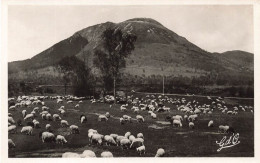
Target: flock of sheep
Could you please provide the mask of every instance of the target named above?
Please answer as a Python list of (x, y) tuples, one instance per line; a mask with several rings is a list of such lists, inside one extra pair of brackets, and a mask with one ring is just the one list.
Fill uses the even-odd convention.
[[(78, 125), (69, 123), (66, 119), (66, 112), (64, 103), (78, 103), (73, 107), (78, 108), (83, 101), (84, 97), (64, 96), (19, 96), (16, 98), (9, 98), (8, 102), (13, 104), (9, 107), (9, 111), (18, 112), (19, 111), (24, 120), (14, 120), (12, 113), (8, 112), (8, 130), (9, 134), (16, 134), (17, 126), (21, 126), (24, 124), (20, 132), (23, 134), (32, 135), (33, 131), (40, 128), (41, 125), (38, 118), (51, 123), (46, 124), (45, 130), (40, 132), (39, 135), (40, 140), (44, 143), (54, 143), (63, 144), (68, 143), (64, 135), (54, 135), (52, 128), (53, 123), (59, 124), (61, 128), (68, 128), (71, 134), (80, 134), (80, 130)], [(184, 122), (188, 124), (189, 128), (193, 129), (201, 114), (208, 115), (213, 114), (215, 110), (219, 110), (224, 114), (228, 114), (237, 115), (239, 112), (249, 110), (253, 113), (253, 106), (236, 106), (232, 108), (227, 107), (223, 98), (219, 97), (215, 99), (207, 98), (211, 103), (209, 104), (200, 104), (197, 100), (188, 101), (184, 98), (175, 99), (160, 95), (147, 95), (146, 97), (140, 98), (129, 96), (127, 103), (120, 106), (120, 110), (118, 112), (122, 113), (122, 117), (118, 117), (120, 124), (131, 123), (134, 119), (139, 123), (145, 123), (145, 118), (138, 113), (143, 112), (147, 112), (152, 119), (157, 119), (157, 115), (163, 112), (170, 113), (174, 108), (166, 107), (165, 104), (175, 106), (176, 110), (185, 115), (178, 115), (170, 116), (170, 114), (165, 116), (165, 121), (169, 122), (176, 127), (182, 127)], [(112, 146), (111, 145), (120, 147), (124, 150), (133, 149), (140, 155), (145, 154), (146, 149), (144, 143), (144, 133), (139, 133), (135, 136), (130, 133), (132, 132), (126, 132), (125, 135), (121, 135), (114, 133), (107, 135), (103, 135), (94, 129), (88, 129), (88, 137), (91, 144)], [(81, 154), (70, 152), (63, 153), (61, 157), (96, 157), (96, 154), (92, 151), (88, 149)], [(56, 103), (63, 105), (58, 108), (56, 108), (58, 113), (52, 114), (52, 110), (43, 101), (47, 99), (56, 100)], [(218, 131), (224, 133), (234, 133), (235, 129), (231, 126), (225, 125), (223, 124), (218, 126)], [(111, 116), (109, 112), (98, 116), (98, 121), (108, 121)], [(157, 157), (161, 157), (165, 155), (165, 150), (160, 147), (155, 155)], [(79, 118), (80, 124), (87, 123), (87, 116), (83, 113)], [(113, 154), (109, 151), (105, 151), (101, 153), (101, 157), (113, 157)], [(8, 144), (9, 148), (15, 148), (15, 142), (8, 138)], [(214, 120), (209, 120), (207, 127), (214, 127)], [(125, 113), (131, 111), (137, 115), (133, 118)], [(30, 113), (25, 109), (21, 111), (21, 108), (34, 108)], [(99, 100), (91, 99), (91, 104), (99, 102)], [(85, 128), (81, 128), (81, 130), (85, 130)]]

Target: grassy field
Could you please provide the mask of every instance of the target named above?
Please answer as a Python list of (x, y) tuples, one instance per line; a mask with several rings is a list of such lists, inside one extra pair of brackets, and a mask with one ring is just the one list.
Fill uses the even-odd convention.
[[(100, 153), (107, 150), (112, 152), (115, 157), (140, 157), (135, 150), (123, 150), (117, 146), (105, 146), (91, 145), (88, 139), (88, 128), (96, 129), (100, 133), (104, 135), (113, 133), (123, 135), (129, 130), (135, 136), (140, 132), (144, 134), (144, 144), (146, 147), (146, 154), (141, 157), (154, 157), (158, 148), (164, 148), (166, 152), (166, 157), (208, 157), (212, 156), (217, 157), (254, 157), (254, 116), (249, 110), (245, 112), (241, 111), (236, 115), (231, 115), (223, 114), (215, 109), (212, 115), (203, 114), (199, 115), (198, 121), (195, 121), (195, 128), (191, 130), (188, 126), (188, 122), (183, 122), (183, 128), (178, 128), (168, 124), (161, 124), (167, 115), (185, 115), (176, 109), (176, 105), (172, 104), (165, 104), (171, 108), (170, 113), (157, 113), (157, 120), (153, 119), (148, 115), (147, 111), (140, 111), (140, 113), (145, 119), (145, 123), (138, 123), (135, 121), (121, 125), (118, 118), (125, 114), (135, 118), (136, 114), (131, 109), (130, 105), (125, 113), (120, 111), (120, 104), (113, 105), (110, 109), (109, 104), (99, 103), (91, 104), (89, 100), (83, 101), (79, 108), (73, 107), (78, 103), (75, 101), (71, 104), (67, 104), (65, 100), (63, 104), (57, 104), (55, 100), (45, 100), (45, 105), (50, 107), (50, 114), (58, 113), (58, 107), (65, 105), (66, 115), (61, 118), (67, 120), (70, 125), (74, 124), (79, 126), (80, 134), (70, 134), (68, 128), (60, 128), (60, 122), (42, 120), (38, 113), (36, 119), (41, 123), (41, 128), (34, 130), (31, 136), (26, 135), (19, 133), (22, 127), (18, 127), (16, 134), (9, 134), (9, 138), (13, 140), (17, 147), (9, 150), (9, 157), (61, 157), (62, 153), (67, 152), (74, 152), (81, 153), (87, 149), (93, 150), (100, 157)], [(230, 148), (223, 149), (219, 152), (216, 151), (220, 147), (215, 143), (220, 140), (227, 134), (222, 134), (218, 133), (218, 125), (229, 125), (234, 127), (239, 136), (240, 144)], [(69, 143), (63, 145), (52, 143), (42, 143), (38, 136), (39, 132), (44, 130), (47, 123), (51, 124), (54, 134), (63, 134)], [(240, 105), (249, 105), (253, 106), (253, 99), (248, 100), (225, 99), (227, 108)], [(19, 108), (14, 111), (9, 111), (13, 116), (14, 120), (23, 119), (21, 111), (25, 109), (30, 113), (36, 105), (28, 108)], [(196, 99), (201, 104), (208, 104), (212, 102), (203, 97), (194, 97), (185, 97), (188, 101)], [(112, 115), (107, 122), (98, 122), (98, 115), (108, 112)], [(87, 123), (81, 125), (79, 118), (81, 114), (87, 114)], [(209, 120), (214, 120), (214, 128), (207, 127)], [(134, 96), (145, 97), (141, 93)], [(23, 120), (23, 125), (27, 124)]]

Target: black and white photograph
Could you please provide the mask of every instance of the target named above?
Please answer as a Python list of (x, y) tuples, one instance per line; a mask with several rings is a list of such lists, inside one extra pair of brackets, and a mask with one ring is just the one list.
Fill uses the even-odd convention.
[(138, 158), (161, 157), (172, 158), (177, 157), (194, 158), (207, 157), (214, 158), (224, 157), (235, 158), (240, 157), (253, 158), (257, 155), (256, 150), (255, 124), (256, 120), (255, 92), (255, 54), (256, 40), (254, 4), (158, 4), (154, 5), (144, 4), (126, 5), (114, 4), (84, 4), (80, 5), (68, 4), (39, 5), (20, 3), (6, 6), (6, 33), (1, 33), (7, 37), (5, 46), (6, 76), (0, 81), (6, 83), (6, 98), (1, 97), (3, 117), (1, 134), (6, 134), (6, 139), (1, 141), (6, 147), (7, 158), (80, 158), (99, 157)]

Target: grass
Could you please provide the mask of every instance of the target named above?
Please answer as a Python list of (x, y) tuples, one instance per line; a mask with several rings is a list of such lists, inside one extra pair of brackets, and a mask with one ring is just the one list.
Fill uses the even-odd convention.
[[(166, 106), (171, 107), (171, 113), (157, 113), (157, 119), (155, 120), (148, 116), (147, 111), (140, 112), (139, 114), (145, 117), (145, 123), (139, 123), (135, 122), (121, 125), (117, 118), (125, 114), (135, 118), (136, 114), (131, 110), (129, 105), (127, 112), (121, 112), (119, 104), (114, 105), (110, 109), (109, 104), (99, 103), (90, 104), (90, 101), (83, 101), (79, 108), (74, 108), (77, 102), (70, 104), (65, 103), (59, 104), (52, 100), (45, 100), (45, 104), (50, 107), (51, 114), (58, 113), (58, 107), (65, 105), (66, 115), (61, 118), (67, 120), (70, 125), (74, 124), (79, 126), (80, 134), (69, 135), (68, 129), (61, 128), (59, 122), (42, 120), (39, 115), (35, 118), (40, 122), (41, 128), (34, 130), (31, 136), (21, 134), (20, 131), (22, 127), (18, 127), (16, 134), (9, 134), (9, 138), (13, 140), (16, 145), (15, 149), (9, 149), (9, 157), (61, 157), (62, 153), (67, 152), (74, 152), (81, 153), (87, 149), (92, 149), (98, 157), (102, 152), (107, 150), (112, 152), (115, 157), (140, 157), (135, 150), (123, 150), (119, 147), (115, 146), (105, 146), (91, 145), (88, 139), (88, 129), (92, 128), (98, 130), (98, 132), (104, 135), (114, 133), (122, 135), (129, 131), (135, 136), (140, 132), (144, 134), (144, 143), (146, 147), (146, 154), (142, 157), (154, 157), (158, 148), (164, 148), (166, 152), (166, 157), (208, 157), (212, 156), (227, 157), (254, 157), (254, 115), (249, 111), (245, 112), (241, 111), (236, 115), (231, 115), (223, 114), (215, 109), (212, 115), (200, 115), (198, 119), (195, 123), (195, 129), (190, 129), (187, 122), (183, 122), (183, 128), (178, 128), (168, 125), (158, 123), (155, 121), (164, 121), (166, 115), (185, 115), (176, 109), (176, 105), (167, 103)], [(218, 134), (218, 125), (226, 125), (233, 126), (239, 135), (240, 144), (230, 148), (223, 149), (217, 153), (218, 146), (215, 141), (220, 141), (225, 134)], [(38, 136), (39, 132), (44, 130), (47, 123), (51, 124), (54, 134), (59, 134), (64, 135), (68, 142), (67, 144), (61, 145), (53, 143), (42, 143)], [(253, 100), (245, 100), (227, 99), (227, 107), (237, 106), (240, 104), (253, 106)], [(15, 120), (22, 119), (22, 110), (26, 109), (30, 113), (36, 105), (28, 108), (19, 108), (15, 111), (9, 111)], [(98, 114), (103, 114), (108, 112), (113, 116), (106, 122), (98, 122)], [(190, 97), (185, 97), (187, 101), (195, 99), (202, 104), (211, 102), (203, 97)], [(81, 124), (79, 118), (82, 113), (87, 115), (87, 124)], [(209, 120), (214, 120), (214, 128), (207, 127)], [(150, 128), (154, 126), (162, 127), (163, 129)], [(144, 95), (137, 94), (134, 96), (144, 97)], [(23, 125), (27, 124), (23, 120)]]

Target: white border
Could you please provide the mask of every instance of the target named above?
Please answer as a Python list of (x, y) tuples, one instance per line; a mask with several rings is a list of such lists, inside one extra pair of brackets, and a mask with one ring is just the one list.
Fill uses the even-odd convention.
[(107, 159), (105, 160), (100, 158), (96, 159), (72, 159), (50, 158), (41, 158), (31, 159), (24, 158), (20, 159), (16, 158), (8, 158), (8, 150), (7, 141), (8, 137), (7, 130), (7, 107), (8, 109), (7, 100), (7, 90), (8, 86), (7, 81), (7, 38), (7, 13), (8, 5), (254, 5), (254, 52), (255, 94), (255, 98), (253, 99), (258, 99), (260, 97), (259, 88), (259, 78), (260, 74), (258, 70), (260, 67), (258, 64), (260, 63), (260, 17), (260, 0), (188, 0), (184, 1), (178, 0), (174, 1), (170, 0), (105, 0), (38, 0), (2, 0), (1, 5), (1, 43), (0, 64), (1, 62), (0, 75), (1, 78), (0, 83), (0, 91), (1, 89), (0, 98), (0, 105), (1, 107), (0, 112), (1, 114), (0, 119), (1, 129), (0, 134), (1, 138), (0, 145), (0, 158), (3, 163), (12, 162), (18, 163), (22, 163), (30, 161), (37, 161), (38, 163), (55, 162), (60, 163), (69, 162), (73, 161), (82, 162), (90, 161), (88, 162), (96, 162), (102, 161), (111, 162), (126, 162), (141, 161), (145, 163), (151, 163), (164, 161), (171, 162), (184, 162), (184, 163), (192, 161), (193, 163), (202, 162), (209, 162), (209, 161), (213, 163), (222, 161), (241, 162), (253, 163), (260, 161), (259, 157), (260, 151), (259, 149), (260, 145), (260, 136), (259, 127), (260, 121), (257, 115), (259, 115), (258, 108), (256, 107), (260, 106), (260, 101), (255, 100), (255, 139), (254, 137), (255, 145), (255, 158), (232, 158), (210, 157), (201, 158), (197, 157), (187, 158), (181, 158), (177, 157), (171, 158), (162, 158), (158, 159), (154, 158), (119, 158)]

